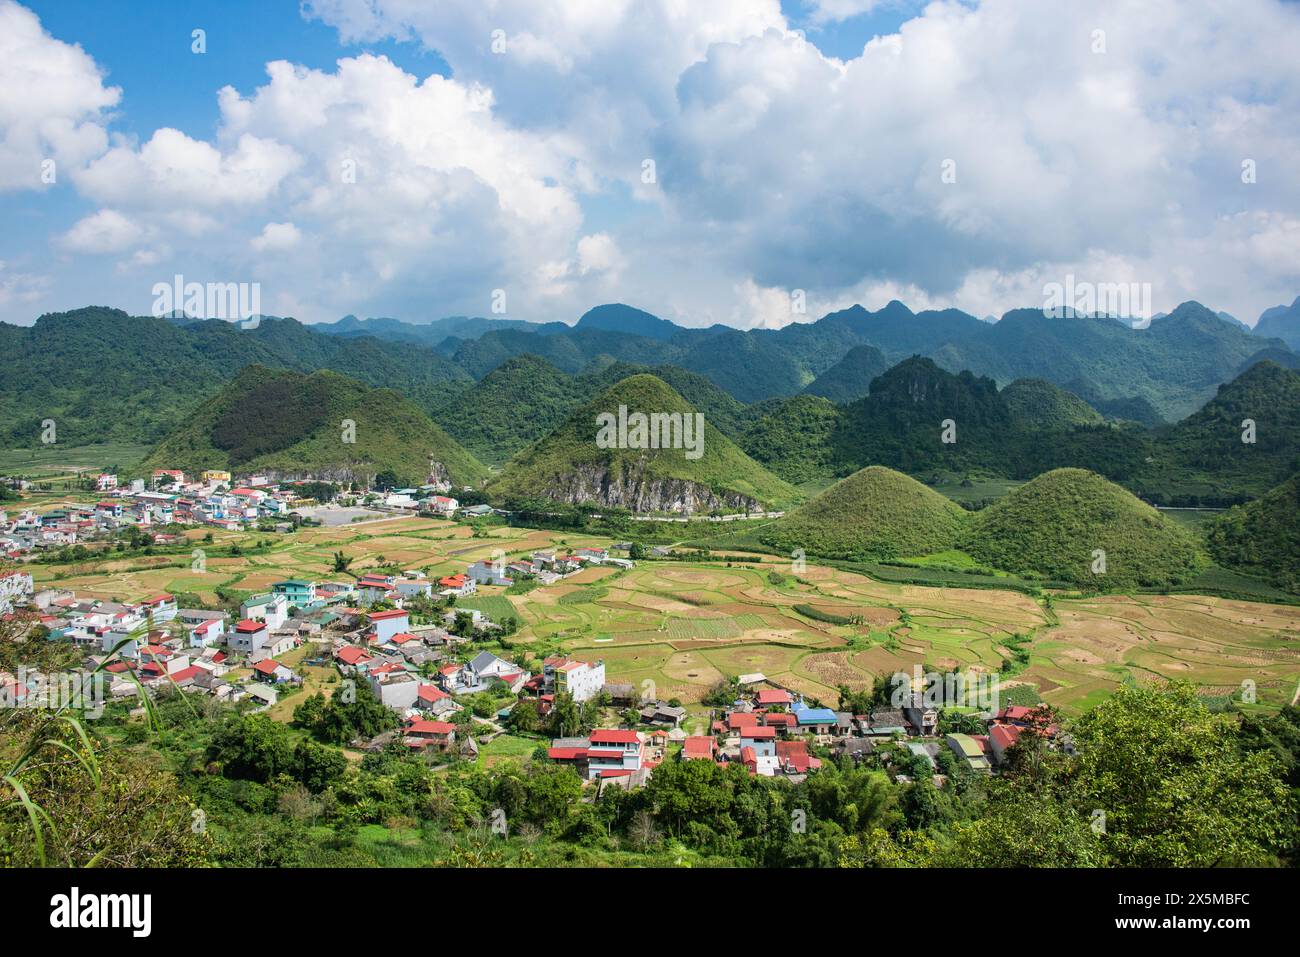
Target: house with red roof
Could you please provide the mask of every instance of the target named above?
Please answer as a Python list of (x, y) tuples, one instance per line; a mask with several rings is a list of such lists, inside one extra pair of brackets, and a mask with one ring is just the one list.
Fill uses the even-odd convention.
[(757, 704), (761, 707), (768, 708), (775, 706), (790, 706), (794, 699), (790, 692), (783, 689), (770, 688), (759, 690), (756, 695)]
[(680, 760), (716, 760), (717, 752), (716, 740), (711, 736), (690, 736), (684, 739), (680, 756)]
[(238, 622), (230, 633), (228, 639), (228, 645), (231, 650), (250, 654), (263, 649), (269, 640), (269, 632), (266, 623), (247, 618)]
[(644, 769), (644, 742), (638, 731), (627, 729), (595, 729), (586, 739), (578, 738), (555, 739), (547, 753), (552, 761), (574, 764), (589, 781), (630, 777)]
[(259, 679), (275, 684), (287, 682), (296, 682), (300, 680), (296, 673), (272, 658), (265, 658), (253, 665), (253, 671)]
[(627, 729), (596, 729), (590, 733), (586, 759), (589, 779), (629, 775), (641, 769), (644, 755), (643, 743), (638, 731)]
[(371, 624), (370, 631), (370, 640), (377, 644), (384, 644), (390, 641), (396, 634), (408, 632), (410, 628), (409, 613), (401, 608), (387, 611), (373, 612), (368, 615)]
[(788, 775), (805, 774), (821, 767), (821, 761), (810, 754), (807, 742), (803, 740), (795, 741), (777, 741), (775, 753), (782, 771)]
[(351, 645), (345, 645), (334, 653), (335, 661), (342, 667), (353, 669), (364, 665), (368, 662), (373, 660), (373, 655), (365, 649)]
[(438, 585), (441, 595), (448, 596), (463, 597), (474, 593), (476, 589), (476, 584), (473, 578), (463, 572), (457, 574), (443, 577), (438, 580)]
[(414, 706), (424, 712), (435, 714), (442, 714), (461, 710), (450, 694), (431, 684), (421, 684), (418, 688), (416, 701)]
[(797, 730), (797, 720), (794, 714), (787, 712), (768, 712), (762, 715), (762, 722), (764, 726), (775, 729), (782, 734), (787, 734)]
[(995, 724), (990, 725), (988, 737), (989, 748), (994, 764), (999, 766), (1005, 763), (1007, 751), (1018, 742), (1023, 730), (1020, 726), (1009, 724)]
[(414, 749), (432, 749), (445, 752), (451, 748), (455, 741), (455, 724), (448, 722), (413, 718), (408, 720), (403, 730), (403, 743)]

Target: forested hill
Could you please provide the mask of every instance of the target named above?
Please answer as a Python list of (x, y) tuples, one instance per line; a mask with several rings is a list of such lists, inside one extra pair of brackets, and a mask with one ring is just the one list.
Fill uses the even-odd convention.
[(0, 444), (11, 448), (39, 445), (42, 420), (54, 419), (59, 442), (74, 445), (109, 441), (156, 442), (245, 367), (254, 363), (301, 371), (333, 369), (372, 385), (394, 388), (428, 409), (457, 382), (471, 384), (470, 376), (433, 350), (371, 338), (345, 338), (322, 335), (291, 319), (265, 319), (254, 329), (242, 329), (226, 321), (179, 323), (164, 318), (134, 317), (114, 308), (92, 307), (43, 316), (31, 328), (0, 324)]

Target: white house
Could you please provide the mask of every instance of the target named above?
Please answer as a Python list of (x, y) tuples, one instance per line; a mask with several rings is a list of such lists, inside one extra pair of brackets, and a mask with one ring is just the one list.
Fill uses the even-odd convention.
[(382, 644), (390, 641), (395, 635), (409, 630), (409, 612), (398, 609), (388, 611), (374, 612), (370, 614), (372, 639), (375, 643)]
[(605, 667), (603, 661), (586, 662), (560, 657), (555, 657), (544, 660), (543, 681), (546, 692), (552, 694), (569, 693), (577, 703), (589, 700), (599, 694), (605, 685)]
[(246, 619), (261, 619), (266, 623), (267, 627), (272, 629), (280, 627), (287, 620), (288, 600), (285, 595), (269, 594), (263, 594), (250, 597), (241, 604), (241, 616)]

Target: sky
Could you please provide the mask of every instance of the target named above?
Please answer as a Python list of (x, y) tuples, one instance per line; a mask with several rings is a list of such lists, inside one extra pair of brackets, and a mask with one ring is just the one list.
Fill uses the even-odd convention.
[(1043, 304), (1052, 285), (1139, 284), (1158, 313), (1190, 298), (1253, 323), (1262, 310), (1300, 295), (1300, 5), (1282, 0), (1099, 2), (846, 0), (254, 0), (147, 2), (116, 0), (0, 0), (0, 321), (28, 325), (43, 313), (101, 304), (143, 315), (160, 308), (162, 283), (241, 283), (257, 290), (262, 312), (318, 323), (350, 314), (420, 321), (461, 314), (572, 322), (597, 303), (622, 301), (689, 326), (780, 327), (856, 303), (875, 309), (896, 298), (916, 309), (958, 307), (980, 317)]

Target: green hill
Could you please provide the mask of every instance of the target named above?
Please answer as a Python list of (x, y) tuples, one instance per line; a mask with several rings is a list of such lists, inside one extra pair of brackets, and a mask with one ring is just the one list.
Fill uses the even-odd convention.
[(43, 315), (30, 328), (0, 324), (0, 446), (39, 447), (42, 421), (51, 417), (57, 424), (59, 445), (77, 445), (109, 441), (151, 444), (162, 439), (246, 366), (253, 363), (308, 372), (327, 367), (371, 385), (397, 389), (427, 410), (458, 383), (471, 384), (470, 376), (433, 351), (415, 344), (323, 335), (291, 319), (263, 318), (254, 330), (221, 320), (179, 322), (164, 318), (131, 316), (117, 309), (92, 307)]
[[(897, 364), (872, 382), (870, 395), (845, 407), (830, 441), (833, 455), (842, 473), (871, 464), (880, 464), (910, 473), (945, 469), (957, 472), (979, 468), (1005, 470), (1007, 435), (1012, 426), (1012, 418), (993, 380), (968, 373), (951, 374), (926, 357), (913, 357)], [(943, 442), (945, 419), (954, 421), (956, 442)]]
[(840, 411), (833, 402), (815, 395), (800, 395), (782, 400), (768, 400), (761, 405), (771, 407), (740, 438), (741, 447), (752, 457), (781, 478), (796, 484), (826, 479), (832, 475), (832, 458), (829, 439), (839, 421)]
[(961, 507), (916, 480), (888, 468), (872, 466), (853, 474), (762, 530), (759, 537), (765, 544), (788, 552), (800, 547), (809, 555), (827, 558), (874, 560), (923, 555), (952, 548), (960, 536), (968, 515)]
[(580, 396), (591, 396), (633, 375), (650, 374), (667, 383), (694, 408), (706, 415), (706, 420), (734, 441), (753, 417), (745, 405), (704, 376), (673, 365), (644, 366), (622, 361), (609, 361), (602, 364), (598, 359), (596, 364), (586, 370), (574, 381)]
[(869, 393), (872, 381), (890, 367), (890, 363), (879, 349), (870, 345), (859, 345), (849, 350), (841, 360), (820, 375), (803, 390), (807, 394), (823, 397), (837, 403), (844, 404), (858, 400)]
[(482, 461), (494, 465), (499, 464), (561, 423), (577, 404), (579, 394), (573, 379), (544, 358), (529, 353), (508, 359), (463, 393), (452, 397), (434, 411), (433, 416), (458, 441)]
[(1300, 592), (1300, 475), (1296, 475), (1253, 502), (1233, 508), (1212, 520), (1206, 529), (1209, 551), (1216, 561), (1266, 578), (1278, 586), (1293, 592)]
[(1046, 429), (1067, 429), (1075, 426), (1099, 424), (1104, 421), (1103, 416), (1079, 397), (1043, 379), (1017, 379), (1002, 389), (1001, 394), (1013, 417), (1020, 423)]
[[(477, 483), (486, 474), (483, 466), (408, 400), (392, 390), (370, 388), (353, 379), (326, 370), (305, 374), (253, 365), (203, 405), (154, 449), (139, 469), (178, 468), (192, 474), (211, 468), (241, 473), (266, 472), (279, 477), (317, 477), (344, 480), (365, 480), (382, 471), (393, 470), (402, 484), (422, 484), (433, 474), (459, 485)], [(355, 422), (354, 442), (344, 442), (344, 420)]]
[[(1196, 413), (1156, 434), (1148, 463), (1136, 485), (1145, 497), (1160, 504), (1237, 505), (1247, 498), (1260, 496), (1300, 470), (1300, 374), (1267, 361), (1258, 363), (1219, 389), (1215, 397)], [(1243, 442), (1247, 420), (1254, 422), (1254, 442)]]
[(588, 398), (635, 374), (650, 373), (668, 383), (727, 437), (738, 437), (751, 416), (746, 406), (702, 376), (674, 366), (643, 366), (599, 355), (577, 376), (570, 375), (539, 355), (523, 354), (505, 360), (471, 387), (446, 399), (431, 416), (484, 463), (499, 465), (558, 426)]
[[(516, 455), (486, 487), (498, 499), (519, 504), (549, 502), (576, 505), (587, 503), (642, 512), (701, 513), (787, 506), (797, 498), (794, 489), (753, 461), (705, 419), (702, 446), (696, 446), (695, 411), (675, 390), (653, 375), (639, 374), (620, 381), (574, 413), (559, 428)], [(597, 441), (605, 421), (597, 417), (618, 415), (622, 406), (629, 417), (637, 413), (658, 416), (661, 424), (671, 416), (692, 425), (690, 446), (649, 448), (632, 429), (625, 447), (603, 447)], [(680, 430), (676, 435), (679, 446), (685, 436)]]
[[(1080, 469), (1059, 469), (1043, 474), (975, 515), (963, 542), (964, 549), (981, 562), (1010, 571), (1101, 588), (1172, 585), (1193, 577), (1199, 565), (1197, 544), (1185, 530), (1125, 490), (1094, 473)], [(1104, 551), (1104, 572), (1098, 564), (1097, 550)]]

